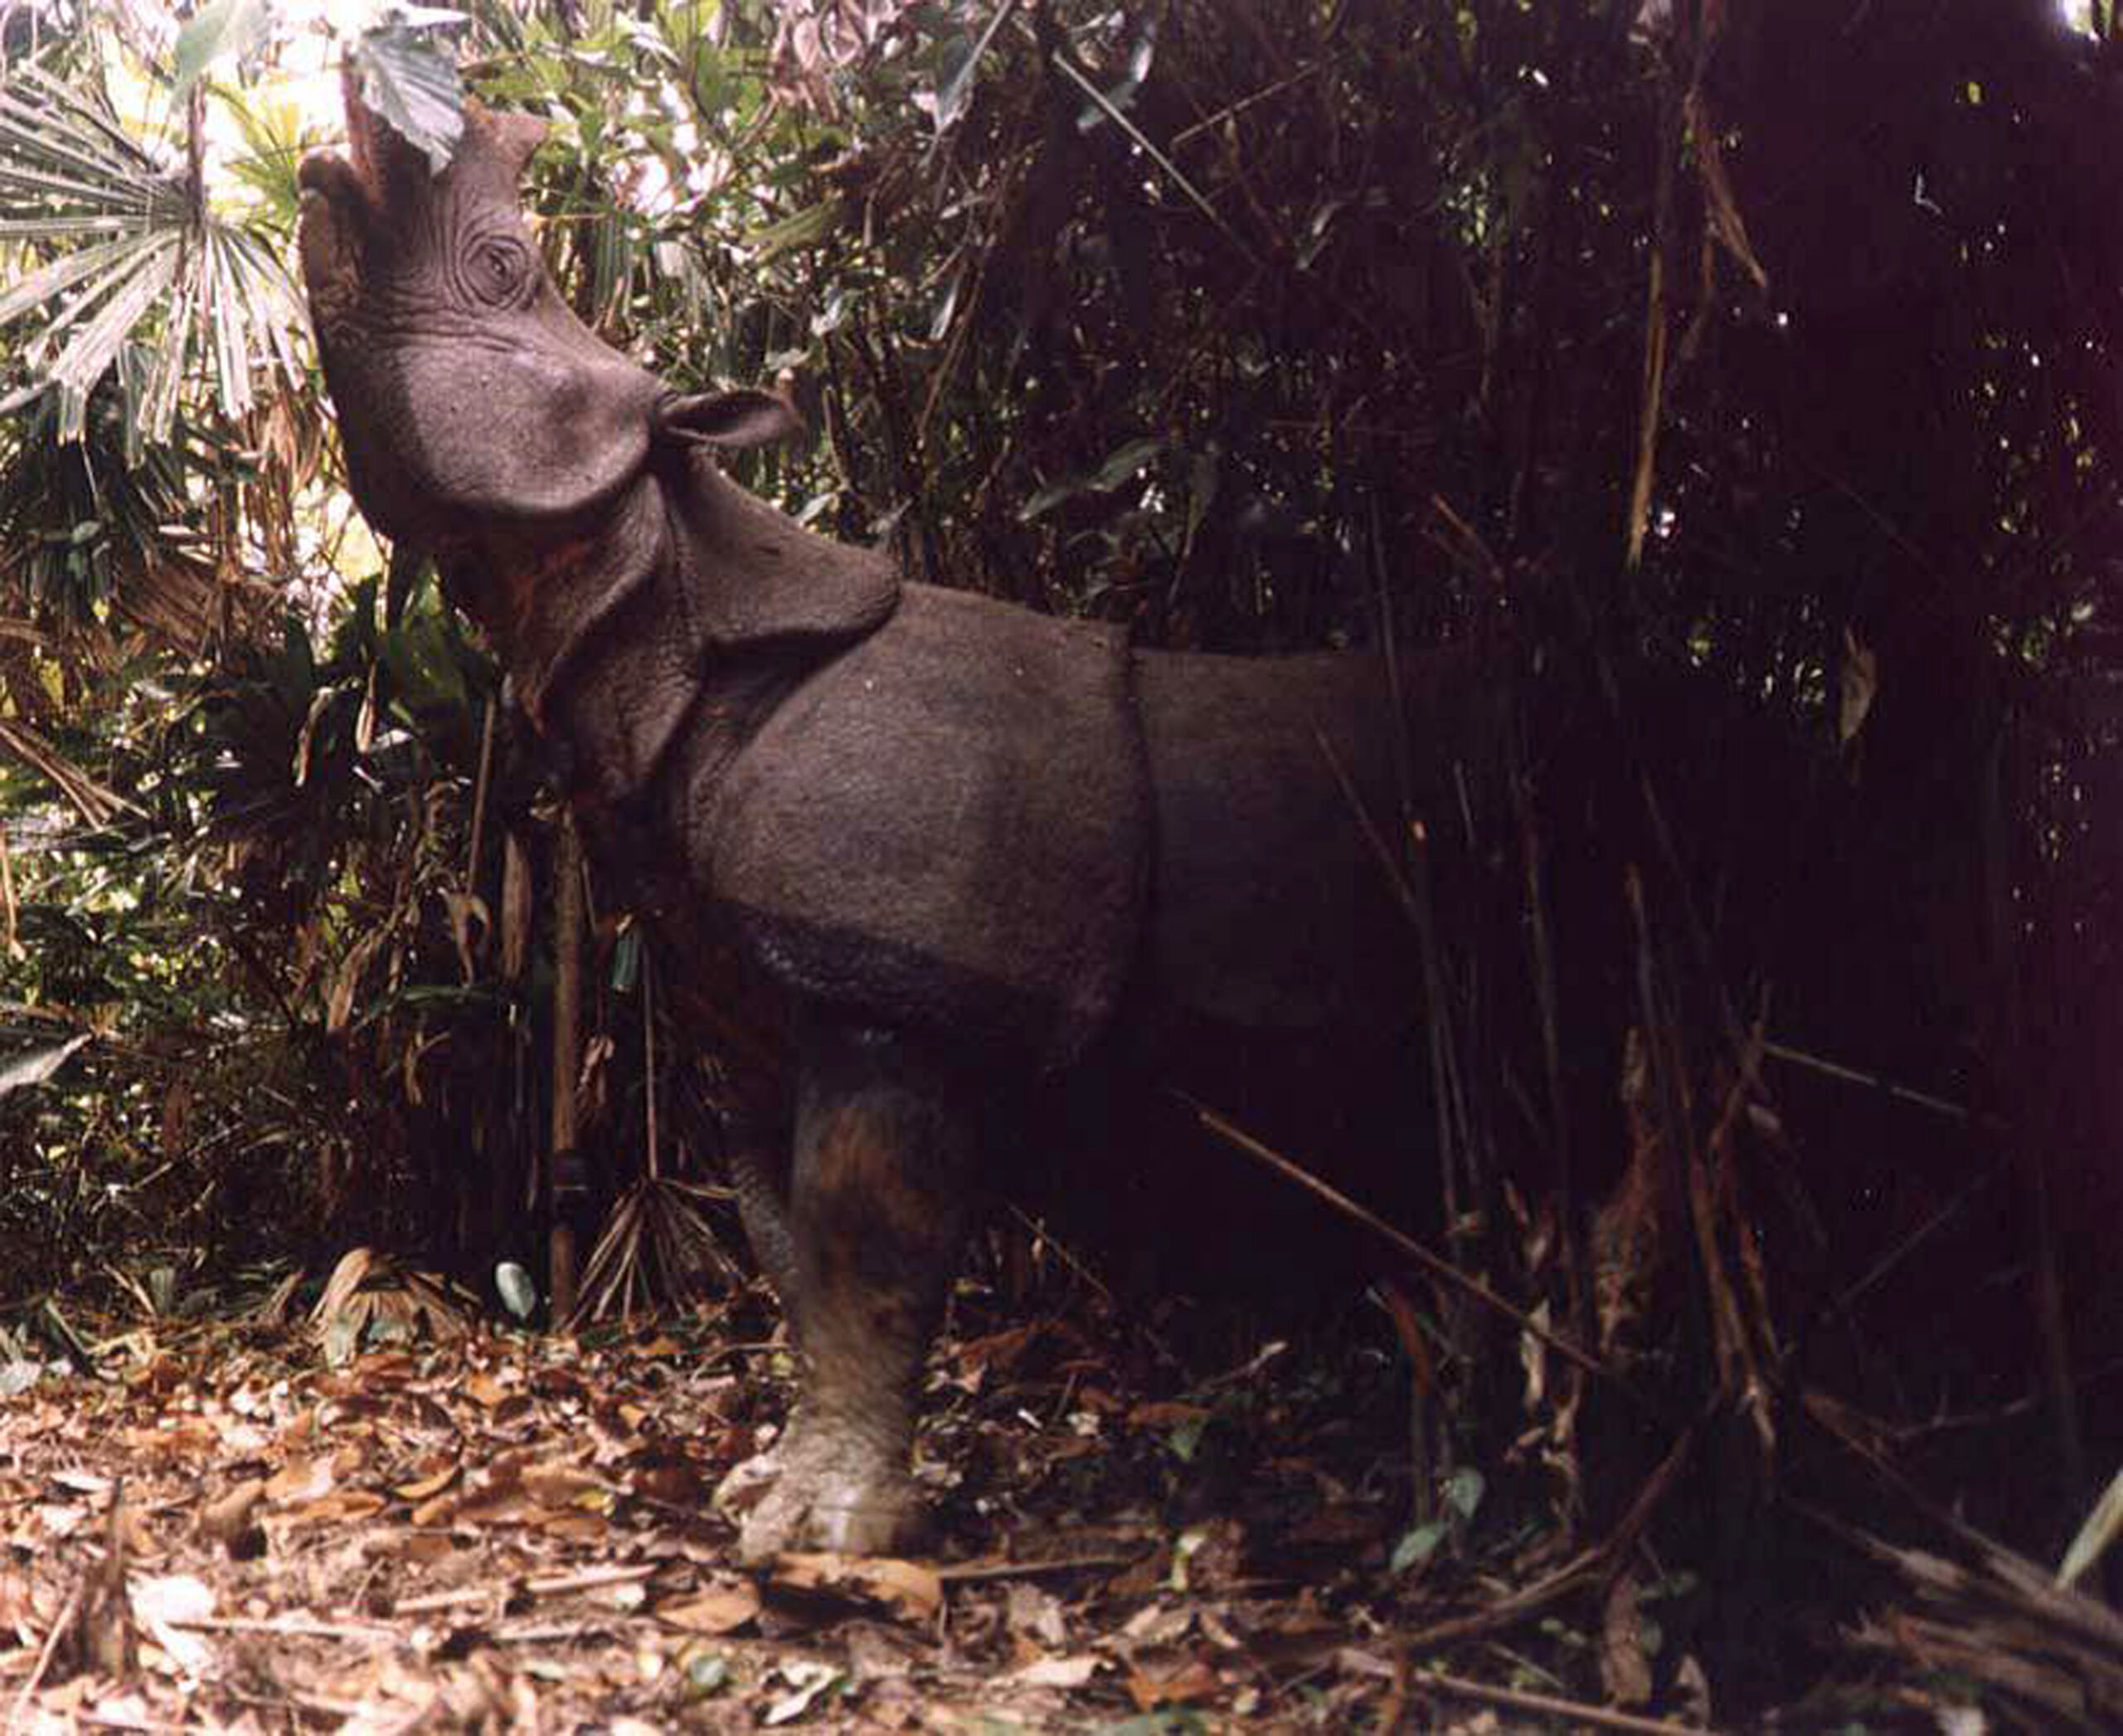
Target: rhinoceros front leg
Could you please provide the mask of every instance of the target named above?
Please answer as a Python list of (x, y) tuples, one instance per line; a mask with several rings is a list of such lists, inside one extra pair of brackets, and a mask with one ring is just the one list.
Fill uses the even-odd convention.
[(796, 1266), (789, 1201), (788, 1136), (786, 1130), (747, 1126), (736, 1131), (726, 1159), (743, 1228), (760, 1270), (785, 1308), (794, 1286)]
[(801, 1364), (798, 1403), (782, 1443), (765, 1465), (739, 1468), (731, 1482), (756, 1485), (765, 1470), (774, 1481), (741, 1524), (740, 1554), (751, 1562), (793, 1547), (882, 1554), (908, 1548), (919, 1531), (919, 1508), (908, 1465), (921, 1367), (960, 1248), (970, 1174), (973, 1115), (967, 1088), (916, 1042), (877, 1030), (834, 1025), (808, 1031), (801, 1039), (796, 1123), (785, 1207), (760, 1155), (737, 1162), (739, 1194), (763, 1265), (780, 1291)]
[[(788, 1314), (796, 1290), (794, 1243), (789, 1204), (789, 1137), (785, 1127), (770, 1129), (748, 1124), (736, 1129), (725, 1159), (746, 1235), (763, 1275)], [(723, 1478), (716, 1491), (715, 1504), (722, 1510), (741, 1520), (770, 1489), (782, 1471), (784, 1442), (738, 1464)]]

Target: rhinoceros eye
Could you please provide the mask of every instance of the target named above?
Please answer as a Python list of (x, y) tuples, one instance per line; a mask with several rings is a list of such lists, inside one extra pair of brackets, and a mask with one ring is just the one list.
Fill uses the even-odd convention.
[(516, 302), (526, 290), (533, 273), (529, 251), (519, 240), (508, 235), (481, 237), (470, 246), (464, 260), (461, 275), (467, 290), (475, 299), (490, 305), (506, 305)]

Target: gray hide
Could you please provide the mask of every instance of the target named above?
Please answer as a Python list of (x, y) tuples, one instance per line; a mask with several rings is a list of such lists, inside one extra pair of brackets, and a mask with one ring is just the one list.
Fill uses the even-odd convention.
[[(678, 396), (584, 328), (553, 290), (522, 221), (515, 186), (540, 124), (473, 109), (456, 158), (437, 177), (348, 90), (351, 156), (305, 163), (302, 255), (322, 356), (357, 500), (381, 531), (434, 550), (452, 597), (484, 624), (537, 725), (566, 749), (576, 799), (653, 892), (681, 975), (732, 950), (785, 1002), (796, 1045), (793, 1140), (740, 1150), (736, 1174), (754, 1244), (787, 1310), (804, 1367), (796, 1416), (773, 1456), (731, 1480), (748, 1557), (804, 1544), (869, 1551), (904, 1546), (917, 1511), (906, 1467), (920, 1364), (948, 1282), (975, 1175), (974, 1103), (999, 1061), (1028, 1075), (1069, 1065), (1126, 1009), (1195, 1011), (1266, 1027), (1317, 1024), (1341, 1009), (1363, 958), (1398, 931), (1374, 924), (1382, 881), (1334, 764), (1381, 814), (1392, 808), (1385, 678), (1373, 661), (1326, 656), (1268, 662), (1130, 652), (1120, 632), (908, 583), (885, 557), (816, 537), (724, 478), (712, 451), (789, 432), (786, 406), (759, 392)], [(1422, 741), (1476, 709), (1463, 663), (1416, 662), (1406, 681)], [(1443, 756), (1431, 753), (1415, 787), (1434, 798)]]

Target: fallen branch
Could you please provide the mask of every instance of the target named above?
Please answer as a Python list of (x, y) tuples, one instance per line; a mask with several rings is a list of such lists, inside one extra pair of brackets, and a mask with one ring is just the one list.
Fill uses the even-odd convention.
[(1566, 1338), (1539, 1323), (1479, 1279), (1470, 1276), (1301, 1166), (1279, 1154), (1183, 1092), (1171, 1087), (1173, 1095), (1195, 1113), (1201, 1125), (1225, 1141), (1310, 1192), (1343, 1214), (1375, 1233), (1426, 1273), (1488, 1306), (1569, 1363), (1601, 1380), (1644, 1408), (1650, 1403), (1617, 1373)]
[(1528, 1691), (1491, 1685), (1426, 1669), (1414, 1669), (1409, 1673), (1411, 1684), (1476, 1700), (1566, 1719), (1572, 1723), (1655, 1736), (1708, 1736), (1711, 1727), (1693, 1724), (1682, 1724)]

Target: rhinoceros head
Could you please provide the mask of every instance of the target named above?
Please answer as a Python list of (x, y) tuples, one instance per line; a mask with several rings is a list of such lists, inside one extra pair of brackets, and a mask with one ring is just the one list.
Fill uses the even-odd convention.
[(518, 178), (546, 129), (541, 119), (468, 105), (463, 139), (441, 173), (362, 102), (352, 73), (345, 81), (350, 157), (321, 153), (304, 162), (300, 253), (327, 382), (337, 408), (354, 494), (370, 520), (389, 536), (434, 544), (477, 535), (482, 528), (564, 518), (610, 498), (640, 473), (658, 441), (754, 444), (789, 431), (795, 418), (781, 401), (759, 391), (680, 396), (587, 329), (556, 291), (521, 213)]

